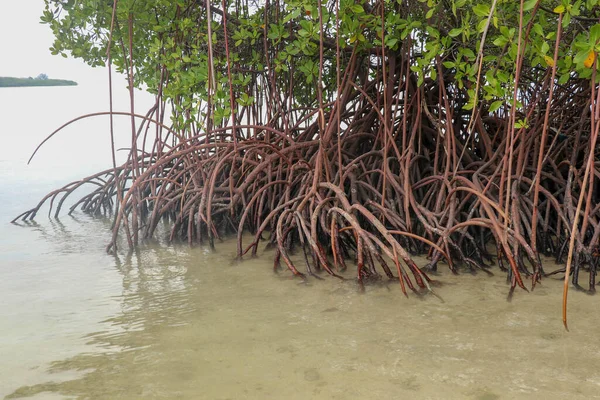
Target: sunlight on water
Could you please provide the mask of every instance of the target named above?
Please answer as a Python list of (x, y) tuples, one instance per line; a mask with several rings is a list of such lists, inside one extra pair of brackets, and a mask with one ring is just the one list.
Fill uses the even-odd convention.
[[(81, 143), (60, 142), (54, 150), (48, 149), (43, 162), (31, 169), (23, 164), (36, 142), (63, 121), (32, 120), (15, 110), (1, 136), (15, 151), (3, 150), (0, 160), (0, 274), (0, 397), (44, 399), (387, 399), (585, 399), (600, 398), (600, 344), (595, 337), (600, 321), (598, 298), (572, 291), (569, 304), (571, 333), (565, 332), (560, 321), (561, 281), (547, 279), (530, 294), (518, 290), (512, 303), (506, 301), (508, 286), (497, 268), (494, 277), (464, 274), (455, 276), (443, 270), (437, 279), (445, 284), (435, 290), (442, 300), (432, 296), (404, 298), (396, 281), (367, 286), (366, 293), (360, 294), (349, 270), (345, 282), (324, 275), (324, 281), (309, 279), (306, 285), (286, 272), (272, 273), (272, 252), (261, 253), (259, 258), (235, 262), (235, 240), (219, 243), (216, 250), (155, 242), (143, 244), (139, 251), (110, 256), (104, 250), (110, 236), (110, 221), (80, 215), (51, 220), (41, 213), (34, 224), (9, 225), (10, 218), (35, 204), (48, 191), (71, 179), (111, 164), (105, 124), (91, 125), (84, 133), (99, 140), (97, 146), (106, 150), (97, 155), (82, 141), (86, 154), (79, 154)], [(38, 97), (37, 109), (54, 97), (38, 92), (19, 93), (22, 101)], [(64, 107), (75, 107), (84, 92), (77, 89)], [(3, 110), (10, 106), (4, 92), (0, 91)], [(24, 137), (14, 133), (22, 125)], [(549, 260), (545, 267), (551, 271), (555, 266)], [(47, 119), (56, 111), (47, 110)]]

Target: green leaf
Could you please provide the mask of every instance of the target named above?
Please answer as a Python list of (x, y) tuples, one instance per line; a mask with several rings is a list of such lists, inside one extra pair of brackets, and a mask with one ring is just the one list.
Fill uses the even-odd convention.
[(565, 67), (568, 69), (572, 66), (573, 62), (573, 60), (571, 56), (566, 56), (564, 59)]
[(473, 7), (473, 11), (477, 16), (484, 17), (488, 17), (490, 13), (490, 6), (486, 4), (479, 4)]
[(362, 14), (364, 13), (364, 9), (363, 9), (362, 5), (358, 4), (354, 4), (349, 8), (356, 14)]
[(431, 26), (427, 26), (426, 29), (428, 34), (435, 38), (440, 38), (440, 32), (435, 28)]
[(451, 37), (455, 37), (459, 35), (463, 32), (463, 29), (461, 28), (454, 28), (447, 34)]
[(596, 24), (590, 28), (590, 41), (595, 44), (600, 38), (600, 24)]
[(300, 10), (301, 9), (297, 8), (295, 9), (285, 17), (284, 16), (283, 22), (284, 24), (288, 22), (293, 19), (294, 19), (300, 15)]
[(487, 25), (487, 19), (483, 19), (478, 23), (477, 28), (478, 33), (483, 33)]
[(526, 117), (524, 120), (520, 120), (516, 122), (515, 123), (515, 128), (519, 129), (524, 128), (528, 128), (528, 124), (527, 119)]
[(584, 60), (585, 61), (589, 54), (589, 51), (579, 51), (575, 56), (573, 60), (574, 63), (579, 64), (583, 64)]
[(503, 47), (504, 46), (508, 43), (508, 39), (504, 36), (500, 36), (494, 40), (493, 43), (495, 45), (499, 47)]
[(385, 43), (387, 47), (392, 48), (395, 46), (398, 41), (398, 39), (396, 38), (388, 38), (390, 39), (386, 39)]
[(469, 60), (473, 61), (476, 57), (474, 51), (469, 48), (464, 48), (462, 51), (463, 55)]
[(495, 101), (490, 105), (489, 110), (489, 112), (492, 113), (496, 111), (502, 106), (504, 102), (500, 100), (496, 101)]
[(508, 83), (508, 82), (510, 78), (509, 74), (501, 70), (499, 70), (496, 75), (499, 80), (503, 83)]
[[(539, 1), (537, 0), (529, 0), (524, 2), (523, 9), (524, 11), (528, 11), (532, 9), (536, 4)], [(540, 1), (542, 0), (538, 0)]]

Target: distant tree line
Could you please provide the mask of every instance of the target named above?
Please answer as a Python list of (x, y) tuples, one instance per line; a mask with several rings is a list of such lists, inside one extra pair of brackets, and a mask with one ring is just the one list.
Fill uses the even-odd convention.
[(15, 87), (38, 86), (76, 86), (77, 82), (69, 80), (53, 79), (49, 79), (47, 75), (42, 73), (35, 78), (30, 77), (28, 78), (0, 77), (0, 87)]

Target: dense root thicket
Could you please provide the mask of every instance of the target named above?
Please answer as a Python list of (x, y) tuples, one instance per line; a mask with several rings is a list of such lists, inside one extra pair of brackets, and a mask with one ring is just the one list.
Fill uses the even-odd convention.
[[(153, 236), (161, 219), (171, 221), (170, 239), (211, 244), (233, 231), (237, 234), (239, 258), (255, 253), (263, 240), (275, 248), (274, 269), (284, 266), (297, 276), (321, 276), (323, 271), (337, 278), (355, 260), (357, 282), (385, 277), (398, 279), (403, 292), (430, 290), (428, 274), (444, 261), (453, 272), (460, 268), (488, 272), (494, 261), (509, 276), (511, 292), (528, 278), (533, 286), (546, 274), (566, 271), (545, 271), (539, 257), (544, 254), (561, 262), (572, 252), (572, 283), (579, 289), (582, 271), (590, 275), (585, 290), (595, 291), (600, 235), (600, 159), (595, 147), (600, 123), (598, 103), (600, 92), (589, 80), (573, 78), (558, 85), (554, 68), (520, 66), (516, 76), (519, 112), (509, 102), (491, 112), (489, 102), (482, 101), (469, 110), (469, 86), (458, 85), (457, 70), (445, 67), (439, 57), (432, 61), (437, 74), (426, 76), (421, 85), (413, 67), (418, 47), (409, 43), (398, 51), (376, 48), (366, 52), (351, 48), (336, 48), (321, 37), (321, 70), (332, 63), (322, 56), (331, 53), (345, 70), (338, 70), (336, 91), (325, 97), (319, 84), (314, 87), (312, 106), (296, 106), (293, 73), (282, 80), (267, 63), (265, 70), (252, 71), (247, 93), (254, 96), (255, 103), (236, 107), (235, 117), (217, 124), (210, 117), (211, 103), (205, 104), (210, 115), (201, 122), (188, 122), (183, 130), (163, 125), (165, 102), (159, 90), (156, 104), (145, 117), (137, 115), (133, 145), (127, 162), (52, 192), (35, 207), (14, 219), (32, 219), (47, 200), (55, 201), (57, 215), (65, 198), (84, 183), (96, 187), (69, 209), (114, 216), (113, 238), (107, 250), (116, 250), (117, 234), (123, 234), (131, 247)], [(417, 267), (411, 256), (424, 253), (431, 259), (425, 269)], [(304, 266), (295, 264), (289, 254), (296, 249), (304, 253)], [(268, 49), (258, 40), (256, 49), (276, 57), (277, 48)], [(228, 55), (227, 41), (219, 40), (224, 47), (209, 50)], [(168, 76), (162, 76), (160, 87), (168, 87)], [(254, 239), (246, 240), (243, 231), (251, 232)]]
[[(185, 239), (191, 244), (206, 240), (211, 244), (228, 232), (238, 232), (238, 255), (255, 254), (262, 237), (276, 247), (275, 267), (282, 261), (295, 275), (313, 275), (323, 269), (335, 277), (349, 257), (357, 260), (357, 280), (385, 275), (399, 278), (403, 290), (427, 287), (428, 277), (413, 262), (410, 255), (428, 253), (431, 259), (428, 269), (435, 271), (440, 260), (445, 259), (453, 271), (457, 264), (486, 271), (495, 257), (513, 284), (524, 287), (522, 276), (531, 276), (534, 284), (544, 274), (539, 255), (554, 256), (559, 263), (565, 259), (569, 237), (575, 234), (576, 248), (572, 282), (578, 286), (581, 268), (589, 270), (589, 290), (594, 291), (598, 260), (597, 245), (600, 232), (600, 210), (598, 186), (593, 184), (600, 176), (600, 161), (595, 158), (590, 183), (582, 221), (584, 229), (571, 233), (587, 161), (594, 155), (590, 130), (589, 88), (557, 90), (550, 118), (560, 131), (550, 131), (538, 180), (536, 174), (543, 114), (535, 112), (535, 99), (531, 102), (531, 129), (517, 131), (514, 148), (507, 145), (506, 119), (479, 111), (475, 117), (473, 135), (464, 135), (470, 113), (440, 103), (461, 100), (446, 93), (447, 82), (441, 81), (417, 88), (408, 76), (405, 86), (402, 63), (389, 75), (389, 85), (382, 91), (383, 81), (370, 81), (360, 90), (350, 83), (337, 101), (315, 110), (285, 110), (284, 127), (273, 124), (236, 125), (234, 142), (231, 126), (174, 141), (173, 132), (159, 127), (151, 152), (131, 155), (126, 164), (72, 183), (48, 195), (39, 205), (16, 218), (32, 219), (45, 201), (58, 199), (56, 216), (65, 198), (82, 184), (93, 184), (98, 187), (73, 205), (69, 213), (78, 207), (91, 214), (115, 213), (113, 246), (122, 227), (130, 244), (152, 237), (161, 218), (172, 220), (171, 239)], [(291, 262), (288, 252), (297, 246), (303, 249), (307, 263), (302, 270)], [(578, 118), (561, 119), (568, 104), (580, 112)], [(241, 241), (245, 228), (255, 235), (251, 243)], [(138, 131), (146, 142), (148, 133), (143, 124)], [(384, 102), (390, 105), (384, 118), (381, 106)], [(537, 203), (532, 202), (536, 187), (540, 190)], [(539, 222), (533, 227), (532, 216), (537, 213)], [(511, 174), (507, 160), (514, 156)], [(532, 96), (541, 88), (532, 87)]]

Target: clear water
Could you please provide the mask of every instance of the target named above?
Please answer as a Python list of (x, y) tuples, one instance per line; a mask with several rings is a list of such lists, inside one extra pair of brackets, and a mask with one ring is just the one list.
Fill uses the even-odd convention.
[[(564, 332), (560, 318), (561, 282), (547, 278), (533, 293), (517, 292), (511, 304), (505, 300), (508, 288), (500, 272), (496, 277), (442, 274), (437, 278), (446, 284), (436, 290), (440, 297), (404, 298), (396, 282), (371, 286), (361, 295), (352, 280), (342, 281), (327, 277), (303, 284), (285, 271), (273, 275), (270, 251), (240, 263), (233, 262), (235, 241), (224, 241), (213, 253), (206, 248), (146, 243), (135, 253), (110, 256), (103, 251), (109, 239), (109, 221), (93, 219), (80, 214), (55, 220), (39, 215), (35, 223), (18, 226), (7, 223), (15, 215), (34, 205), (46, 192), (73, 179), (111, 165), (107, 119), (89, 120), (73, 126), (48, 144), (29, 167), (24, 163), (39, 140), (73, 116), (107, 109), (104, 84), (70, 88), (0, 89), (0, 108), (3, 122), (0, 132), (0, 398), (67, 399), (461, 399), (600, 399), (599, 298), (572, 291), (569, 304), (571, 333)], [(120, 127), (122, 145), (128, 142), (128, 119)], [(152, 100), (139, 94), (140, 111)], [(120, 109), (128, 107), (125, 97)]]

